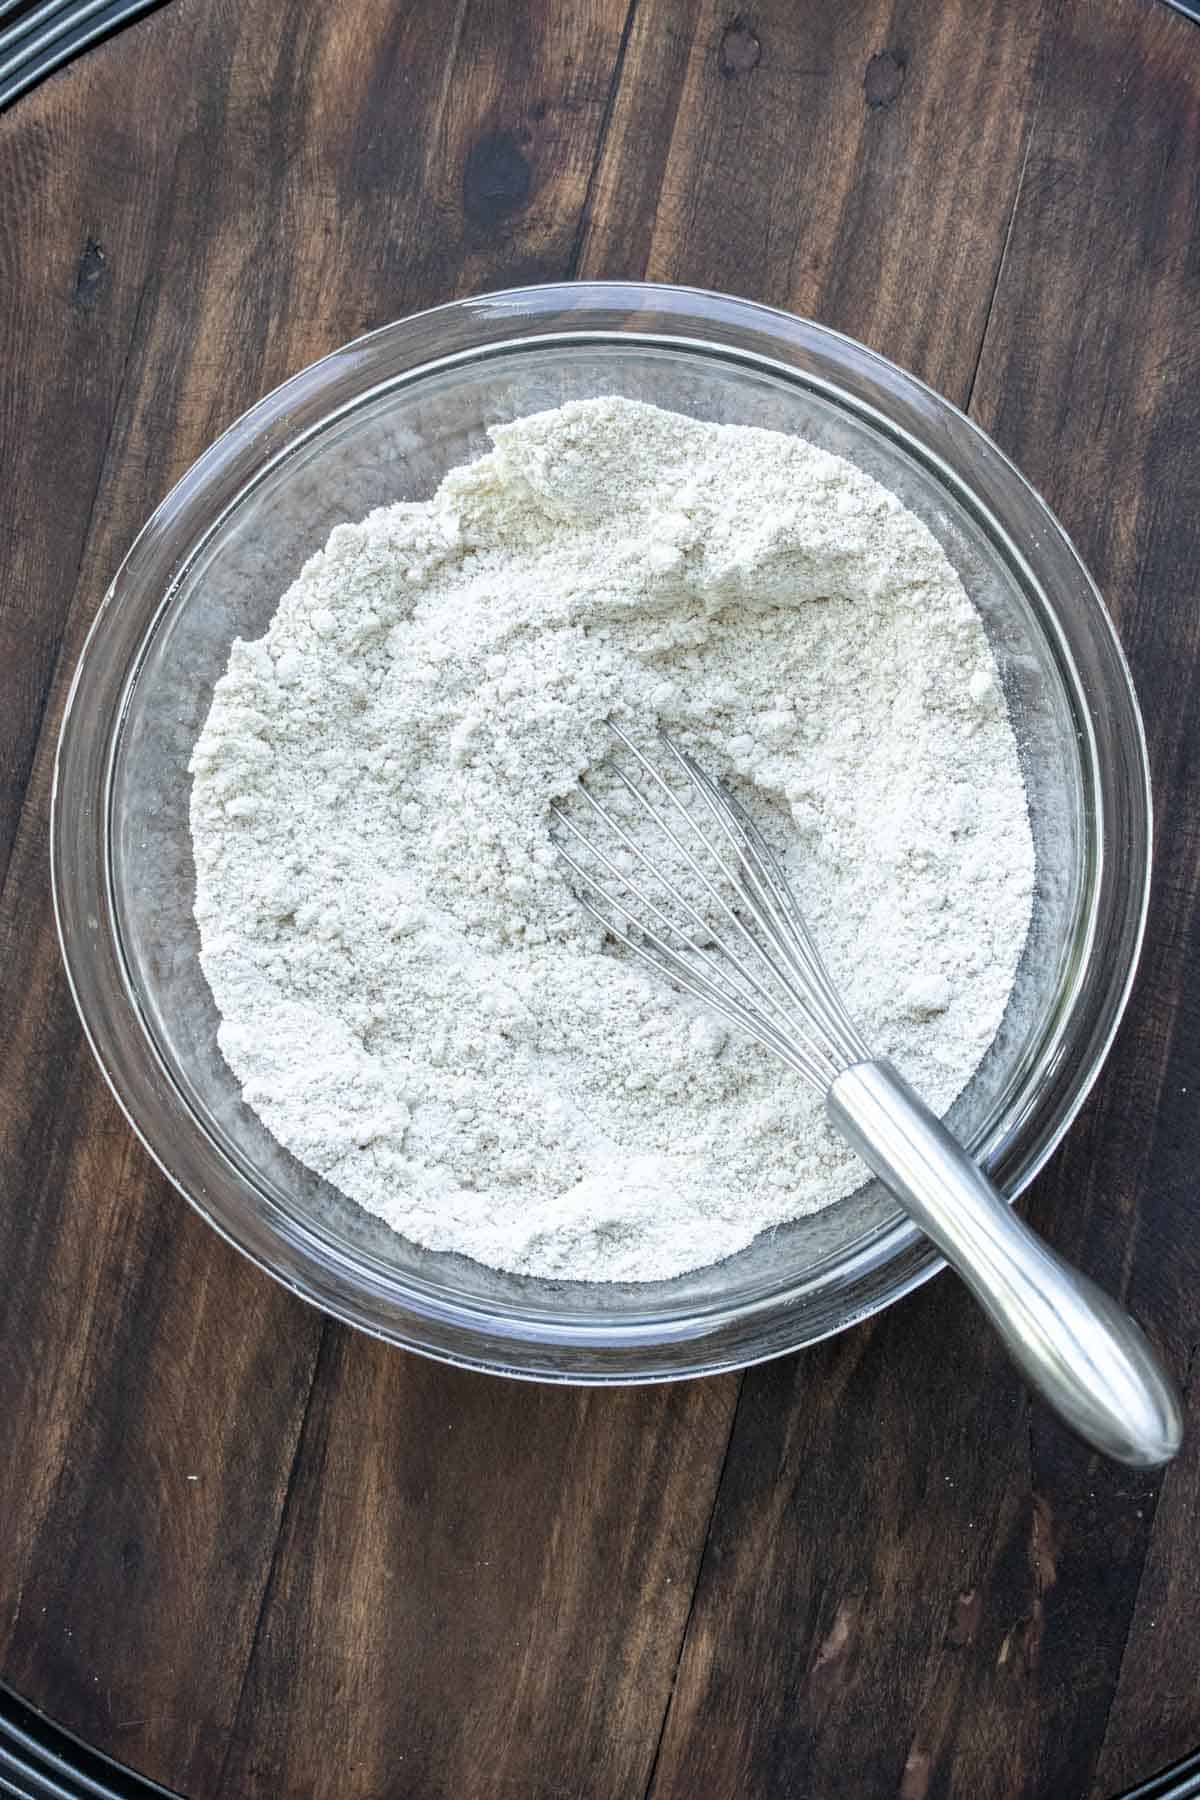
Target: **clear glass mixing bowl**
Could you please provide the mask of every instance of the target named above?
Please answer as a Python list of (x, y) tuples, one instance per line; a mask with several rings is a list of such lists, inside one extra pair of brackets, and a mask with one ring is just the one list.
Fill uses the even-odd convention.
[(507, 1374), (601, 1382), (670, 1378), (741, 1365), (804, 1345), (856, 1322), (911, 1290), (941, 1263), (876, 1183), (820, 1214), (764, 1236), (729, 1261), (665, 1283), (618, 1285), (522, 1279), (402, 1241), (284, 1153), (244, 1105), (216, 1047), (216, 1014), (198, 963), (188, 819), (190, 753), (234, 637), (261, 635), (284, 589), (334, 526), (387, 501), (428, 497), (447, 469), (485, 450), (487, 427), (572, 398), (614, 392), (711, 419), (795, 432), (851, 459), (896, 491), (938, 536), (983, 616), (998, 659), (1027, 781), (1038, 867), (1033, 928), (1008, 1013), (990, 1053), (951, 1113), (951, 1124), (1010, 1197), (1032, 1178), (1070, 1125), (1107, 1053), (1130, 987), (1143, 928), (1149, 876), (1150, 793), (1142, 727), (1126, 664), (1097, 591), (1054, 517), (1000, 452), (965, 416), (915, 380), (852, 341), (783, 313), (707, 292), (647, 285), (587, 284), (530, 288), (454, 303), (373, 332), (304, 371), (250, 410), (186, 474), (143, 529), (100, 608), (70, 694), (56, 769), (52, 830), (54, 896), (64, 958), (89, 1041), (130, 1122), (171, 1180), (212, 1225), (279, 1280), (341, 1319), (421, 1352)]

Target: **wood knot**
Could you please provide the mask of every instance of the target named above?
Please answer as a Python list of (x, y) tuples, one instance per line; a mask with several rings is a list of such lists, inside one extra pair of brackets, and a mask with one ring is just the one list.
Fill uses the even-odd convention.
[(95, 303), (107, 269), (107, 258), (101, 244), (88, 237), (77, 264), (71, 302), (85, 310), (90, 309)]
[(532, 186), (532, 170), (512, 131), (500, 131), (485, 135), (477, 141), (468, 154), (463, 176), (463, 206), (466, 217), (480, 226), (492, 224), (522, 209), (528, 201)]
[(720, 73), (727, 79), (733, 79), (754, 69), (761, 59), (761, 42), (745, 20), (737, 17), (726, 29), (721, 40), (719, 60)]
[(886, 50), (873, 56), (867, 64), (864, 80), (864, 92), (867, 105), (873, 109), (885, 108), (893, 104), (898, 97), (904, 82), (907, 65), (907, 55), (901, 50)]

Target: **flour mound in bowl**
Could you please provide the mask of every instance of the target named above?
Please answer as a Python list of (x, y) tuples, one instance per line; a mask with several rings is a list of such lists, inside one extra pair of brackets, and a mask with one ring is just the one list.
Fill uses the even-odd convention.
[(263, 639), (236, 642), (193, 755), (192, 829), (203, 967), (221, 1017), (219, 1044), (248, 1104), (292, 1155), (411, 1240), (521, 1274), (596, 1280), (662, 1279), (725, 1258), (767, 1228), (826, 1206), (860, 1185), (866, 1172), (826, 1125), (820, 1100), (762, 1048), (739, 1037), (605, 940), (568, 891), (549, 838), (550, 807), (611, 752), (610, 715), (638, 737), (662, 727), (748, 800), (775, 832), (815, 937), (867, 1040), (943, 1112), (966, 1084), (998, 1031), (1029, 925), (1034, 857), (1017, 748), (983, 625), (935, 537), (889, 491), (843, 460), (788, 435), (706, 423), (613, 397), (568, 404), (493, 430), (491, 452), (448, 475), (429, 502), (394, 504), (335, 531), (285, 594)]

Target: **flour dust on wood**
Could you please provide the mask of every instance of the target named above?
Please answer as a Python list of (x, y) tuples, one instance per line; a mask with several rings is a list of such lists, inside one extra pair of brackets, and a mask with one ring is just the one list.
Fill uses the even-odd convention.
[(843, 460), (787, 435), (696, 421), (619, 398), (568, 404), (493, 430), (491, 452), (447, 475), (431, 501), (391, 505), (336, 530), (287, 591), (263, 639), (235, 644), (192, 759), (192, 822), (203, 967), (221, 1016), (220, 1046), (248, 1104), (289, 1152), (409, 1239), (517, 1273), (597, 1280), (660, 1279), (728, 1257), (765, 1229), (826, 1206), (861, 1184), (865, 1172), (825, 1124), (820, 1102), (794, 1075), (606, 942), (568, 890), (550, 840), (550, 807), (611, 752), (610, 715), (638, 735), (662, 727), (774, 823), (813, 933), (866, 1036), (942, 1111), (964, 1087), (998, 1030), (1029, 925), (1034, 858), (1018, 753), (983, 626), (934, 536), (888, 490)]

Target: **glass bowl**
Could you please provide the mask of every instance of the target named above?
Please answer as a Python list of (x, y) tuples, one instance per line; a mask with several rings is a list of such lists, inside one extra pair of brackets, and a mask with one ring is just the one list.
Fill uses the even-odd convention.
[(401, 1240), (284, 1152), (245, 1106), (216, 1046), (216, 1013), (198, 962), (188, 821), (188, 759), (234, 637), (261, 635), (283, 591), (334, 526), (389, 500), (427, 498), (447, 470), (487, 448), (486, 427), (574, 398), (614, 392), (710, 419), (791, 431), (851, 459), (900, 495), (937, 535), (985, 620), (1019, 741), (1038, 859), (1033, 925), (1008, 1012), (989, 1054), (950, 1114), (951, 1125), (1010, 1198), (1038, 1171), (1074, 1118), (1107, 1053), (1131, 984), (1143, 927), (1149, 878), (1150, 795), (1142, 726), (1126, 663), (1097, 592), (1061, 527), (1004, 456), (965, 416), (914, 379), (849, 339), (777, 311), (703, 291), (649, 285), (585, 284), (528, 288), (457, 302), (377, 330), (306, 369), (246, 413), (186, 473), (143, 529), (100, 607), (70, 693), (56, 767), (52, 828), (54, 902), (68, 974), (92, 1049), (132, 1125), (173, 1183), (220, 1233), (290, 1288), (344, 1321), (415, 1350), (496, 1373), (595, 1382), (663, 1379), (729, 1368), (786, 1352), (847, 1327), (907, 1293), (942, 1265), (876, 1182), (819, 1214), (765, 1235), (730, 1260), (667, 1282), (592, 1285), (517, 1277)]

